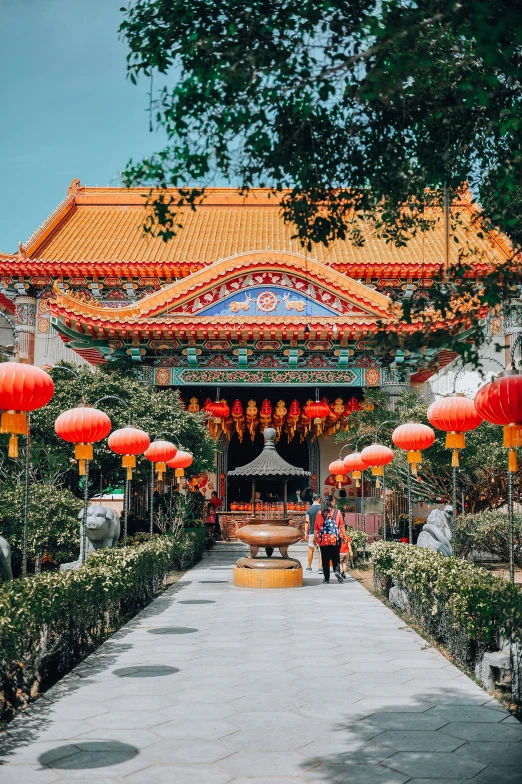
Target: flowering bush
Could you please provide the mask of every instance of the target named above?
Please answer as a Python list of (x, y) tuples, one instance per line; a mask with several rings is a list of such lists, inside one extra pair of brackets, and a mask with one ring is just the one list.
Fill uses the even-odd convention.
[(165, 579), (172, 570), (187, 568), (199, 560), (205, 545), (205, 532), (204, 528), (175, 539), (170, 536), (159, 537), (141, 545), (123, 548), (106, 548), (92, 554), (81, 568), (75, 571), (47, 572), (28, 579), (19, 579), (0, 585), (0, 719), (10, 718), (19, 707), (25, 704), (58, 679), (151, 600), (163, 586)]
[[(457, 537), (458, 553), (465, 557), (470, 556), (474, 551), (485, 552), (497, 557), (505, 564), (509, 559), (508, 536), (508, 515), (498, 510), (487, 510), (476, 514), (470, 514), (457, 517)], [(514, 515), (514, 559), (517, 566), (522, 568), (522, 515)]]
[(402, 544), (379, 541), (371, 545), (371, 557), (374, 564), (377, 582), (387, 590), (392, 582), (407, 593), (411, 614), (433, 636), (444, 644), (457, 661), (463, 664), (470, 664), (486, 649), (497, 649), (501, 638), (513, 638), (522, 643), (522, 591), (516, 586), (467, 561), (446, 557), (437, 552)]
[(354, 529), (350, 526), (346, 527), (347, 532), (351, 539), (351, 542), (354, 562), (363, 557), (369, 540), (369, 534), (363, 531)]

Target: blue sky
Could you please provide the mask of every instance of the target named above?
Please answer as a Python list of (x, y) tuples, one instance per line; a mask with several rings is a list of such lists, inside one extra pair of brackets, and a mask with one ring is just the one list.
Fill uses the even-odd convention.
[(126, 47), (118, 38), (117, 31), (121, 16), (119, 9), (128, 0), (0, 0), (0, 235), (0, 251), (9, 252), (16, 250), (20, 241), (25, 241), (65, 196), (70, 181), (76, 176), (86, 185), (118, 185), (120, 171), (129, 158), (140, 158), (163, 146), (163, 138), (157, 133), (148, 132), (148, 84), (132, 85), (126, 78)]

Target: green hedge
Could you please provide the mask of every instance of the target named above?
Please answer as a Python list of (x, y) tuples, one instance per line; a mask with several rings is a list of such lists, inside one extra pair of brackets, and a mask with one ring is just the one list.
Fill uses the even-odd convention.
[(200, 559), (205, 546), (205, 531), (203, 527), (177, 539), (167, 536), (157, 538), (144, 544), (123, 548), (108, 548), (92, 554), (81, 568), (75, 571), (47, 572), (31, 578), (19, 579), (0, 585), (0, 720), (7, 720), (20, 708), (57, 680), (150, 601), (163, 586), (170, 571), (188, 568)]
[[(463, 665), (472, 666), (485, 650), (497, 650), (501, 639), (512, 639), (518, 651), (522, 649), (522, 592), (519, 587), (465, 560), (446, 557), (426, 549), (402, 544), (379, 541), (370, 546), (375, 570), (376, 585), (388, 595), (392, 583), (403, 590), (408, 601), (409, 611), (422, 626), (448, 649), (454, 659)], [(516, 683), (520, 680), (517, 672)]]

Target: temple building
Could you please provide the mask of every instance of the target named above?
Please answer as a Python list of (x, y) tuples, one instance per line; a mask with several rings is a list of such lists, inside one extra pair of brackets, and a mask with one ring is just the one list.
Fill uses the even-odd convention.
[[(360, 224), (365, 243), (359, 248), (344, 240), (306, 252), (292, 236), (293, 229), (283, 221), (277, 200), (267, 191), (255, 188), (243, 197), (235, 189), (210, 189), (202, 207), (180, 209), (181, 229), (169, 243), (145, 233), (147, 189), (90, 188), (73, 179), (65, 199), (16, 254), (0, 254), (0, 351), (8, 351), (11, 343), (17, 359), (45, 366), (64, 360), (95, 365), (123, 357), (131, 358), (140, 379), (159, 388), (177, 387), (189, 410), (199, 410), (207, 399), (226, 399), (231, 411), (219, 437), (216, 473), (208, 482), (230, 500), (241, 489), (228, 486), (227, 471), (252, 459), (260, 450), (262, 427), (271, 424), (279, 430), (278, 449), (287, 461), (311, 471), (313, 486), (321, 489), (330, 480), (327, 467), (339, 451), (331, 436), (355, 407), (364, 404), (365, 389), (382, 387), (395, 394), (402, 384), (421, 384), (456, 357), (448, 350), (428, 357), (398, 351), (394, 356), (375, 353), (367, 339), (390, 315), (390, 294), (398, 290), (411, 297), (427, 296), (444, 258), (444, 222), (399, 248), (374, 236), (369, 225)], [(451, 206), (460, 230), (479, 250), (477, 269), (510, 256), (510, 246), (502, 236), (491, 233), (483, 237), (474, 221), (476, 210), (466, 193)], [(318, 436), (304, 416), (306, 400), (325, 399), (331, 408)], [(503, 328), (490, 319), (487, 326), (496, 335)]]

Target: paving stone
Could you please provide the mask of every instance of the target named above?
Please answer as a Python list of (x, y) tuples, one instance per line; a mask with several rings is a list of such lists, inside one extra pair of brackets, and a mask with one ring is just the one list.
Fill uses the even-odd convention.
[(208, 719), (194, 720), (189, 711), (189, 716), (185, 721), (173, 720), (155, 727), (155, 732), (162, 737), (168, 738), (201, 739), (206, 740), (217, 739), (228, 736), (238, 731), (239, 727), (238, 721), (234, 723), (224, 720), (216, 719), (212, 720)]
[(488, 766), (472, 780), (474, 784), (518, 784), (522, 779), (520, 766), (503, 766), (499, 767), (495, 766)]
[(277, 727), (268, 728), (244, 729), (222, 739), (223, 743), (235, 750), (270, 751), (288, 751), (297, 750), (314, 739), (317, 734), (317, 729), (313, 727), (303, 728), (296, 730), (287, 730), (283, 732)]
[(136, 710), (122, 711), (118, 710), (109, 712), (93, 718), (89, 721), (93, 728), (105, 728), (109, 730), (116, 729), (131, 729), (150, 728), (164, 723), (168, 721), (168, 717), (163, 715), (161, 710), (154, 711)]
[(142, 757), (153, 763), (199, 763), (203, 764), (216, 762), (234, 753), (235, 751), (221, 742), (197, 739), (172, 739), (168, 738), (148, 747), (142, 750)]
[(516, 724), (512, 723), (508, 724), (502, 722), (494, 724), (490, 723), (476, 723), (472, 722), (454, 723), (447, 723), (440, 731), (444, 733), (463, 740), (479, 742), (493, 742), (516, 743), (522, 740), (522, 725), (517, 720)]
[(434, 731), (410, 728), (406, 730), (388, 730), (378, 737), (379, 743), (389, 746), (397, 751), (409, 751), (413, 752), (418, 751), (449, 752), (455, 751), (466, 742), (459, 739), (453, 738), (438, 732)]
[(234, 777), (229, 773), (216, 766), (199, 764), (180, 764), (178, 765), (152, 765), (134, 774), (125, 777), (125, 782), (132, 784), (226, 784)]
[(231, 773), (241, 776), (248, 776), (253, 772), (260, 776), (271, 777), (295, 777), (301, 775), (307, 768), (311, 768), (315, 764), (294, 752), (250, 751), (240, 751), (220, 761), (220, 766)]
[(436, 706), (429, 711), (429, 715), (441, 718), (447, 718), (449, 722), (497, 723), (501, 721), (504, 715), (502, 712), (478, 706), (456, 706), (450, 707), (444, 706), (442, 707)]
[(442, 778), (454, 777), (460, 780), (471, 779), (487, 766), (483, 763), (470, 759), (459, 757), (454, 754), (431, 752), (417, 753), (399, 752), (385, 762), (386, 766), (411, 777)]
[(302, 774), (302, 779), (313, 784), (361, 784), (403, 784), (408, 780), (408, 776), (394, 771), (377, 764), (341, 764), (323, 763)]
[(513, 766), (517, 765), (521, 770), (521, 780), (522, 778), (522, 743), (492, 742), (482, 742), (469, 742), (462, 746), (458, 751), (458, 755), (464, 758), (467, 757), (494, 767), (503, 766)]
[(426, 713), (402, 713), (391, 712), (375, 713), (369, 716), (365, 721), (375, 727), (379, 727), (384, 731), (385, 729), (398, 730), (437, 730), (446, 726), (446, 719), (427, 715)]
[(52, 784), (52, 782), (59, 781), (60, 777), (57, 773), (49, 769), (40, 766), (24, 765), (26, 766), (6, 764), (0, 768), (0, 780), (2, 784)]

